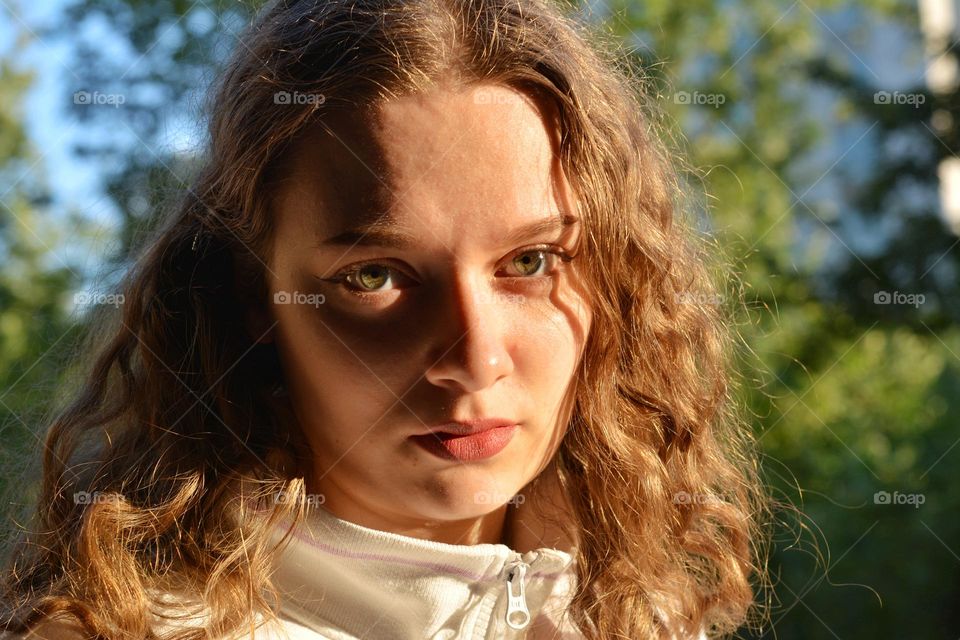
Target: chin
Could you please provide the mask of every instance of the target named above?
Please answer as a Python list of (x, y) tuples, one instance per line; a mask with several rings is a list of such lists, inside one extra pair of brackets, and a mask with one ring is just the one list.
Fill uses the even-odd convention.
[(514, 486), (514, 482), (486, 482), (480, 481), (457, 483), (454, 487), (444, 482), (444, 489), (433, 497), (429, 505), (423, 505), (431, 517), (446, 520), (459, 520), (482, 517), (499, 509), (505, 505), (522, 503), (524, 497), (517, 493), (524, 484), (517, 484), (517, 489), (505, 488)]

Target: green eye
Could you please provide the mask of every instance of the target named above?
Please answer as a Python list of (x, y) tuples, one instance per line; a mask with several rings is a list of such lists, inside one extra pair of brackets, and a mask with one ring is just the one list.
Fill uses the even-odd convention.
[(525, 252), (513, 258), (513, 264), (522, 275), (531, 275), (537, 272), (545, 262), (544, 256), (544, 252), (539, 250)]
[[(366, 294), (375, 294), (404, 288), (411, 283), (418, 284), (416, 280), (405, 274), (403, 270), (380, 263), (373, 262), (353, 266), (340, 272), (335, 277), (317, 279), (335, 284), (352, 294), (362, 297)], [(554, 271), (557, 261), (569, 262), (574, 258), (561, 248), (532, 248), (514, 255), (509, 264), (516, 273), (498, 274), (512, 277), (533, 279), (550, 276)]]
[(362, 267), (350, 275), (354, 278), (350, 283), (363, 290), (375, 291), (381, 288), (389, 282), (390, 278), (389, 273), (389, 269), (381, 265), (371, 264)]

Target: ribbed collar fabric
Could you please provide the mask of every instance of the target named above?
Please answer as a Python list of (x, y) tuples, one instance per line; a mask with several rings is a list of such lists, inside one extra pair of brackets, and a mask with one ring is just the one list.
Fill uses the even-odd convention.
[[(461, 638), (477, 640), (520, 637), (582, 638), (562, 617), (574, 584), (573, 555), (560, 549), (542, 548), (520, 554), (504, 544), (453, 545), (372, 529), (338, 518), (322, 507), (315, 507), (295, 529), (276, 566), (273, 582), (281, 592), (281, 617), (294, 624), (289, 626), (304, 633), (290, 638), (332, 638), (338, 640), (357, 638)], [(517, 597), (522, 581), (523, 603), (530, 612), (530, 623), (516, 630), (507, 625), (508, 590)], [(285, 532), (286, 525), (275, 530), (277, 538)], [(524, 565), (522, 576), (518, 578), (520, 564)]]

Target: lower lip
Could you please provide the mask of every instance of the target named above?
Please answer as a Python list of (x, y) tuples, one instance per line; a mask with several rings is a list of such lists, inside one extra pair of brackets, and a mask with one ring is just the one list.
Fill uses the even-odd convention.
[(457, 436), (450, 434), (434, 433), (410, 437), (414, 442), (429, 452), (443, 459), (461, 461), (471, 461), (480, 460), (492, 457), (504, 449), (511, 440), (517, 429), (518, 424), (490, 429), (476, 434), (464, 436)]

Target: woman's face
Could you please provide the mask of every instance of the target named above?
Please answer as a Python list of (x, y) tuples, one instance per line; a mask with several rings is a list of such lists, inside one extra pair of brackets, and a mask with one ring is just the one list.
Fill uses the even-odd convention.
[[(274, 200), (275, 232), (268, 274), (274, 336), (294, 412), (312, 450), (315, 469), (306, 486), (323, 496), (327, 510), (355, 522), (383, 530), (408, 531), (424, 523), (474, 520), (501, 508), (548, 464), (561, 441), (571, 409), (572, 381), (589, 327), (590, 315), (572, 263), (562, 262), (554, 251), (574, 253), (580, 232), (578, 223), (559, 225), (576, 217), (573, 195), (555, 156), (556, 141), (545, 117), (525, 95), (504, 86), (487, 84), (464, 88), (437, 88), (433, 92), (391, 100), (371, 117), (338, 115), (296, 141)], [(518, 427), (459, 441), (430, 433), (432, 428), (455, 420), (499, 417)], [(421, 445), (429, 439), (446, 440), (453, 455)], [(552, 223), (532, 234), (523, 230), (540, 223)]]

